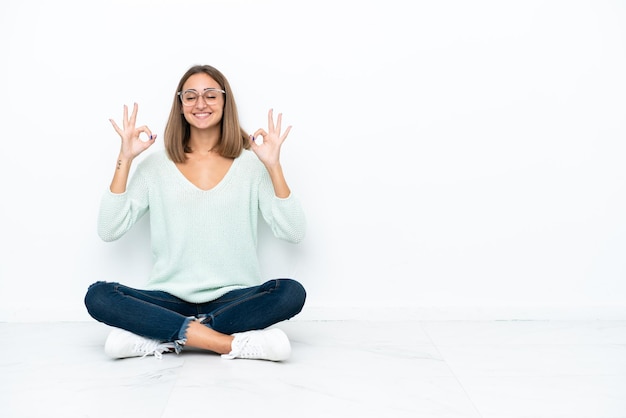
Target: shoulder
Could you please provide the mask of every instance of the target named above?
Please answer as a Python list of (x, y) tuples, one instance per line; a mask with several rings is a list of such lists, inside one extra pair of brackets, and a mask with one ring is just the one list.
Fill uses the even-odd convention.
[(247, 170), (254, 171), (259, 170), (263, 170), (264, 166), (253, 151), (246, 149), (244, 149), (241, 154), (237, 157), (238, 165)]
[(170, 161), (165, 151), (166, 150), (156, 150), (145, 156), (137, 165), (138, 169), (145, 170), (157, 170), (161, 168), (165, 165)]
[(252, 150), (248, 149), (243, 149), (241, 153), (241, 154), (236, 158), (243, 162), (250, 163), (260, 163), (257, 156), (256, 155)]

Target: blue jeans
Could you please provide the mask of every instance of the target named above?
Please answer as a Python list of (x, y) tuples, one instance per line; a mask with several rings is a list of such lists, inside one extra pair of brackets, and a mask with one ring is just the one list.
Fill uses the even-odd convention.
[(100, 281), (90, 285), (85, 297), (85, 305), (90, 315), (96, 320), (111, 326), (124, 329), (141, 336), (162, 341), (182, 343), (186, 342), (186, 331), (190, 321), (199, 320), (207, 326), (219, 332), (226, 334), (264, 328), (292, 317), (301, 311), (306, 298), (306, 292), (300, 283), (291, 279), (275, 279), (258, 286), (234, 290), (229, 292), (217, 299), (206, 303), (189, 303), (164, 291), (140, 290), (117, 283)]

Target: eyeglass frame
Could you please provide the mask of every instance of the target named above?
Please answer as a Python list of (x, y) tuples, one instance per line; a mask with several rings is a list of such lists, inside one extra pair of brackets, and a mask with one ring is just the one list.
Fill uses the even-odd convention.
[[(189, 89), (182, 91), (177, 92), (177, 94), (180, 100), (182, 106), (193, 106), (198, 103), (197, 102), (199, 97), (202, 97), (204, 101), (208, 104), (207, 100), (204, 96), (207, 91), (217, 92), (221, 93), (225, 95), (226, 91), (222, 89), (212, 88), (206, 88), (201, 93), (194, 89)], [(183, 100), (183, 94), (187, 92), (195, 92), (197, 95), (196, 100), (191, 104), (185, 104)]]

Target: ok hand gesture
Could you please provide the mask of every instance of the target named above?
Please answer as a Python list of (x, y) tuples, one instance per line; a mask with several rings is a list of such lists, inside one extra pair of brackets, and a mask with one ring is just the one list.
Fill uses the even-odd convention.
[[(268, 132), (261, 128), (256, 131), (250, 139), (251, 143), (251, 148), (266, 167), (270, 167), (278, 165), (280, 162), (280, 148), (287, 137), (291, 129), (291, 125), (287, 127), (284, 133), (281, 134), (282, 113), (279, 113), (275, 125), (273, 117), (273, 109), (270, 109), (268, 113)], [(258, 138), (261, 137), (263, 142)]]
[[(109, 119), (114, 128), (122, 140), (120, 154), (124, 159), (131, 160), (133, 159), (148, 148), (155, 142), (156, 134), (153, 135), (147, 126), (135, 127), (138, 106), (135, 102), (130, 119), (128, 116), (128, 107), (124, 104), (123, 125), (122, 129), (111, 119)], [(139, 137), (142, 132), (147, 135), (149, 139), (144, 140)]]

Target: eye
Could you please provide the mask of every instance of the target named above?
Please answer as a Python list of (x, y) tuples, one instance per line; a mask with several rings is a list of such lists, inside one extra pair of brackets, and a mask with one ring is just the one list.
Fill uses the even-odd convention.
[(183, 100), (187, 102), (192, 102), (196, 100), (197, 99), (197, 95), (195, 92), (187, 91), (188, 92), (184, 92), (182, 96)]

